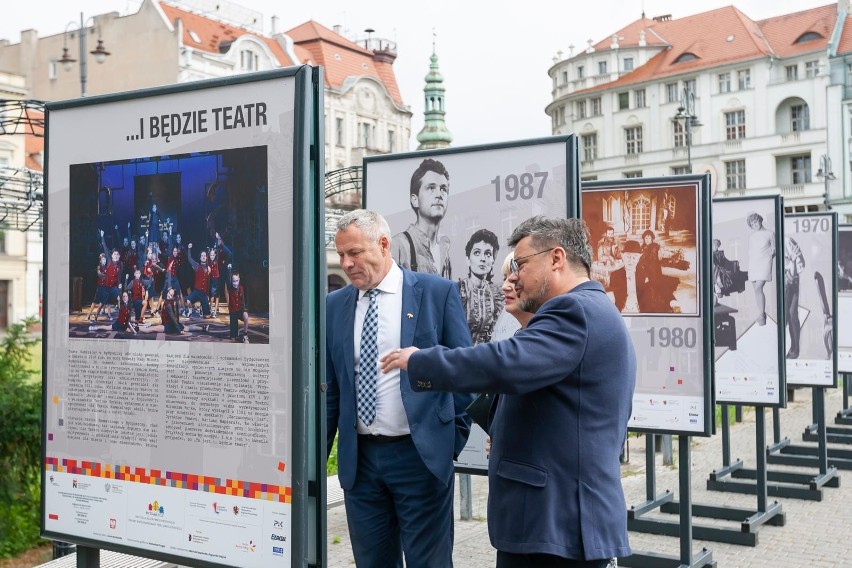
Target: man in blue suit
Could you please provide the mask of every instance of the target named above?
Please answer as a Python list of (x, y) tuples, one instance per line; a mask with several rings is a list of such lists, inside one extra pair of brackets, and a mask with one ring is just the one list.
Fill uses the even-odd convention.
[(392, 260), (390, 228), (385, 220), (373, 211), (359, 210), (348, 213), (338, 221), (335, 242), (341, 265), (352, 284), (327, 296), (327, 445), (330, 452), (336, 431), (338, 435), (338, 465), (355, 562), (359, 568), (402, 568), (403, 550), (407, 568), (452, 567), (454, 478), (453, 462), (468, 440), (470, 421), (464, 410), (474, 396), (442, 392), (414, 393), (403, 371), (378, 372), (378, 356), (402, 347), (470, 346), (471, 339), (457, 286), (447, 279), (402, 269)]
[(508, 241), (516, 249), (509, 280), (514, 284), (522, 309), (535, 314), (525, 329), (508, 339), (463, 349), (430, 348), (426, 349), (404, 348), (386, 355), (380, 362), (383, 370), (406, 369), (414, 390), (429, 392), (440, 390), (502, 393), (491, 424), (492, 449), (489, 462), (488, 524), (491, 541), (497, 552), (497, 568), (536, 567), (604, 568), (612, 557), (630, 555), (626, 523), (626, 508), (621, 484), (619, 455), (631, 411), (636, 369), (635, 352), (621, 316), (598, 282), (590, 281), (591, 252), (587, 228), (581, 220), (534, 217), (519, 225)]

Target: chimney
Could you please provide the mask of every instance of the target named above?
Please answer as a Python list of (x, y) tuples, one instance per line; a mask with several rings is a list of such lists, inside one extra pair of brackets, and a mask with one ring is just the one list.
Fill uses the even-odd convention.
[(333, 25), (333, 31), (335, 34), (342, 35), (342, 25), (337, 24), (339, 25)]
[(275, 35), (279, 33), (279, 17), (275, 15), (271, 15), (271, 26), (270, 35)]

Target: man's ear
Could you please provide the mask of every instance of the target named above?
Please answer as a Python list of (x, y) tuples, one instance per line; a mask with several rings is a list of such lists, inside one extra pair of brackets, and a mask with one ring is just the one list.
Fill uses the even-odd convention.
[(387, 236), (383, 235), (379, 238), (379, 243), (382, 254), (383, 255), (390, 250), (391, 243)]
[(413, 208), (418, 209), (419, 207), (419, 196), (416, 194), (410, 194), (410, 203), (412, 207)]

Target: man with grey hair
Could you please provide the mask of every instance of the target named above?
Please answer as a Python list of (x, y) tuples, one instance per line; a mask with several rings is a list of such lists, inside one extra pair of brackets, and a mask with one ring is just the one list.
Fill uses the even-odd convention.
[(474, 396), (441, 392), (413, 392), (404, 370), (379, 371), (378, 356), (410, 345), (425, 348), (439, 345), (451, 348), (469, 346), (472, 342), (456, 284), (439, 276), (415, 273), (399, 267), (392, 259), (390, 229), (379, 213), (358, 209), (343, 216), (337, 223), (335, 243), (342, 268), (353, 284), (327, 295), (327, 446), (329, 453), (337, 431), (339, 480), (344, 491), (344, 498), (355, 563), (360, 568), (403, 568), (403, 551), (407, 568), (452, 567), (454, 478), (453, 462), (466, 444), (470, 425), (465, 409)]
[(490, 426), (492, 446), (489, 462), (488, 524), (491, 543), (497, 550), (497, 568), (534, 567), (604, 568), (613, 557), (630, 555), (624, 499), (621, 483), (619, 457), (631, 410), (636, 370), (635, 354), (626, 326), (600, 283), (590, 280), (591, 251), (586, 225), (579, 219), (548, 219), (538, 215), (519, 224), (508, 241), (515, 249), (508, 279), (514, 286), (523, 310), (536, 313), (526, 327), (509, 339), (459, 349), (406, 347), (381, 358), (382, 371), (407, 370), (413, 390), (431, 392), (444, 390), (501, 393)]

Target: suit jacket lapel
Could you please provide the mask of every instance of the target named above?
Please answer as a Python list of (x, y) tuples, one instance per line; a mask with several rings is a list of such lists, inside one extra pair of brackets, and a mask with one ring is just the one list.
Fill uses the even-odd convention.
[(419, 308), (423, 290), (415, 273), (403, 268), (403, 290), (402, 305), (400, 346), (405, 347), (412, 346), (419, 316)]
[(353, 389), (355, 384), (354, 377), (354, 321), (357, 301), (359, 293), (358, 289), (353, 286), (351, 293), (345, 297), (340, 325), (343, 332), (340, 336), (343, 340), (343, 349), (345, 365), (342, 367), (346, 369), (346, 374)]

